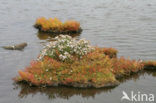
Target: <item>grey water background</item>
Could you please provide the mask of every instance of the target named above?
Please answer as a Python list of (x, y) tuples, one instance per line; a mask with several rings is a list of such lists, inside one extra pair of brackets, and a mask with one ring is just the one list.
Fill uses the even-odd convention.
[(121, 99), (123, 89), (129, 96), (131, 91), (145, 93), (150, 94), (150, 93), (154, 94), (156, 99), (156, 73), (141, 73), (128, 79), (123, 81), (118, 87), (111, 89), (81, 89), (69, 88), (63, 87), (42, 89), (32, 88), (28, 86), (24, 86), (13, 84), (12, 78), (17, 75), (18, 70), (22, 69), (29, 65), (30, 61), (35, 59), (38, 55), (44, 44), (52, 38), (39, 34), (32, 26), (37, 18), (42, 16), (47, 17), (57, 17), (63, 21), (72, 19), (80, 22), (83, 29), (83, 33), (75, 38), (85, 38), (90, 41), (92, 45), (103, 47), (112, 47), (118, 49), (119, 53), (118, 56), (124, 56), (131, 59), (156, 60), (156, 0), (0, 0), (0, 46), (16, 44), (23, 42), (27, 42), (28, 46), (22, 51), (8, 51), (0, 48), (0, 103), (124, 103), (119, 99)]

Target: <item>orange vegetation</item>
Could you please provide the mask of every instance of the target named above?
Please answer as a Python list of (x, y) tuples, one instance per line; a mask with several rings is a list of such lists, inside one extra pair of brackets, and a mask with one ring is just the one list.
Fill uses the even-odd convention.
[(41, 31), (46, 32), (60, 33), (59, 32), (61, 33), (66, 32), (64, 33), (69, 32), (77, 32), (81, 29), (80, 27), (80, 23), (76, 21), (71, 20), (69, 21), (64, 22), (66, 23), (62, 23), (59, 19), (55, 18), (51, 18), (47, 19), (43, 17), (37, 19), (35, 25), (33, 25)]
[(117, 77), (121, 77), (126, 75), (130, 75), (132, 73), (138, 72), (138, 71), (143, 69), (143, 65), (140, 61), (129, 60), (122, 57), (118, 59), (119, 58), (111, 58), (116, 56), (117, 51), (115, 49), (105, 48), (96, 48), (95, 51), (91, 52), (79, 59), (75, 57), (71, 64), (71, 62), (62, 62), (56, 59), (53, 59), (47, 56), (46, 55), (42, 61), (33, 61), (29, 67), (25, 68), (25, 70), (23, 71), (19, 71), (19, 76), (13, 79), (17, 82), (25, 81), (33, 85), (40, 86), (44, 85), (49, 86), (53, 86), (62, 85), (78, 87), (90, 87), (90, 86), (98, 88), (101, 87), (114, 86), (118, 85), (119, 81), (115, 78)]

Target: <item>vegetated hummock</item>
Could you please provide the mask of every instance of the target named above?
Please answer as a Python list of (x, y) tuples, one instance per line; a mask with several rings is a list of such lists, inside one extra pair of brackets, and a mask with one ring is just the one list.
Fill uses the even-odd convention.
[(47, 19), (44, 17), (39, 18), (37, 19), (35, 25), (33, 26), (39, 30), (39, 31), (44, 32), (55, 34), (70, 34), (81, 33), (82, 31), (81, 26), (80, 28), (80, 23), (76, 21), (72, 20), (67, 21), (63, 23), (58, 19), (56, 18), (51, 18)]
[(152, 60), (154, 61), (146, 61), (142, 62), (144, 63), (144, 68), (147, 70), (156, 70), (156, 61)]
[(136, 73), (144, 68), (144, 64), (142, 62), (134, 60), (125, 59), (124, 57), (118, 58), (117, 57), (117, 50), (112, 48), (103, 48), (95, 47), (91, 46), (89, 42), (88, 41), (84, 39), (76, 40), (66, 35), (62, 35), (55, 37), (56, 41), (50, 42), (47, 44), (41, 52), (37, 59), (37, 60), (31, 62), (30, 65), (23, 70), (18, 71), (19, 75), (13, 79), (17, 82), (26, 82), (30, 84), (30, 85), (39, 86), (56, 86), (61, 85), (77, 87), (83, 88), (88, 87), (93, 87), (97, 88), (104, 87), (113, 87), (118, 85), (119, 83), (118, 78), (121, 78), (125, 76), (129, 76), (134, 73)]

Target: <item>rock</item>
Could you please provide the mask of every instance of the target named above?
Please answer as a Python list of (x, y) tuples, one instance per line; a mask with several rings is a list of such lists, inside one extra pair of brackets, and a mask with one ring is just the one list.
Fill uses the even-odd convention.
[(27, 45), (27, 43), (23, 42), (25, 43), (16, 44), (18, 45), (8, 46), (3, 46), (4, 49), (11, 50), (23, 50)]

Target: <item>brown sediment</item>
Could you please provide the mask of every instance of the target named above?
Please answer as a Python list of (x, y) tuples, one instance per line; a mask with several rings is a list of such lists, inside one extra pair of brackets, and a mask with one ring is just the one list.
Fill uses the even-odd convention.
[(100, 84), (96, 84), (91, 82), (85, 83), (79, 83), (77, 82), (65, 84), (61, 82), (60, 83), (56, 83), (50, 84), (52, 85), (46, 84), (38, 85), (38, 86), (31, 83), (27, 81), (22, 80), (22, 81), (17, 82), (17, 83), (21, 83), (24, 84), (22, 83), (29, 84), (29, 86), (38, 87), (53, 87), (64, 86), (68, 87), (81, 88), (112, 88), (118, 86), (120, 83), (118, 80), (113, 82), (109, 81), (111, 82)]

